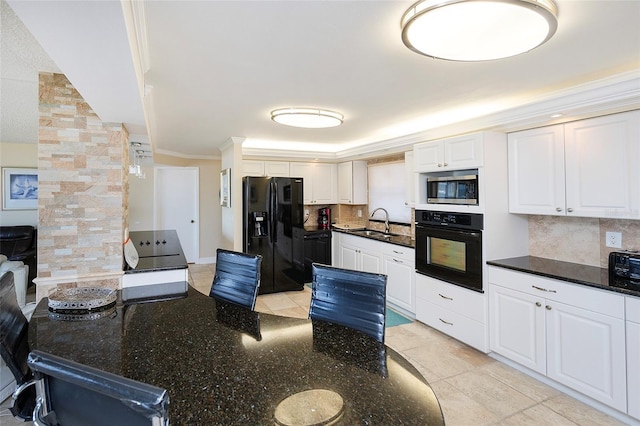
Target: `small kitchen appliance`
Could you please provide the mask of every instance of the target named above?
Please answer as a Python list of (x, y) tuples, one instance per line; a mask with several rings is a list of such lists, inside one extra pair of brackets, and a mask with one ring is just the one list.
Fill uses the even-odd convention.
[(318, 229), (328, 229), (330, 228), (331, 220), (331, 209), (327, 207), (319, 209), (318, 214)]
[(446, 204), (469, 205), (478, 205), (478, 171), (477, 170), (463, 170), (448, 172), (442, 172), (432, 173), (427, 176), (426, 183), (426, 188), (427, 204)]
[(619, 252), (611, 252), (609, 255), (609, 276), (610, 284), (616, 286), (621, 286), (627, 288), (640, 289), (640, 252), (636, 251), (621, 251)]

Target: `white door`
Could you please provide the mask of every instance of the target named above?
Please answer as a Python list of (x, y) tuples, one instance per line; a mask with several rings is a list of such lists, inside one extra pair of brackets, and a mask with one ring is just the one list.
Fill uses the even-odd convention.
[(189, 263), (195, 263), (199, 257), (199, 238), (198, 197), (199, 191), (198, 168), (190, 167), (160, 167), (155, 170), (156, 230), (176, 230), (187, 261)]

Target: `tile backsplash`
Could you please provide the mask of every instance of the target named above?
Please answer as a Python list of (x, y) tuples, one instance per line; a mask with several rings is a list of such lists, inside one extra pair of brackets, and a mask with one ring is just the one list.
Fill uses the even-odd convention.
[[(626, 250), (640, 250), (640, 221), (632, 220), (586, 218), (532, 215), (529, 218), (529, 249), (530, 255), (557, 260), (607, 268), (608, 256), (611, 251)], [(622, 249), (606, 247), (605, 240), (606, 232), (610, 231), (622, 233)]]

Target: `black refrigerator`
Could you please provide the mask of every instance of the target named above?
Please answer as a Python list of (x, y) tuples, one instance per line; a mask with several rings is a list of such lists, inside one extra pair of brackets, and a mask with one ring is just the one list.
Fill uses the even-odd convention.
[(296, 290), (302, 290), (304, 283), (304, 270), (303, 185), (303, 178), (267, 177), (243, 177), (243, 252), (262, 255), (261, 278), (259, 294)]

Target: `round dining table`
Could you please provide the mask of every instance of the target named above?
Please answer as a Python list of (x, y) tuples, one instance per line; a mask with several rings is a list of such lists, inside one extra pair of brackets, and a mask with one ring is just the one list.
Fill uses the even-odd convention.
[(260, 313), (210, 298), (187, 285), (185, 293), (124, 300), (120, 290), (115, 305), (99, 312), (70, 314), (50, 311), (47, 297), (40, 300), (29, 324), (29, 347), (166, 389), (170, 397), (169, 412), (170, 424), (209, 425), (339, 424), (350, 425), (444, 425), (444, 420), (440, 405), (432, 389), (416, 368), (394, 350), (370, 337), (354, 330), (325, 322)]

